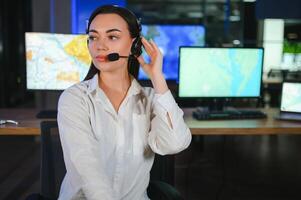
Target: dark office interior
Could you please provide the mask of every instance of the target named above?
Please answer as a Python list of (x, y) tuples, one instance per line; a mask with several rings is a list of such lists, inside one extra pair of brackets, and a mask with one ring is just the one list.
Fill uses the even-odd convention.
[[(280, 111), (283, 82), (301, 83), (301, 1), (297, 0), (276, 1), (268, 0), (126, 0), (121, 1), (73, 0), (24, 0), (13, 3), (7, 0), (2, 0), (0, 4), (0, 120), (14, 120), (23, 119), (22, 115), (36, 113), (42, 110), (55, 111), (62, 89), (28, 89), (25, 32), (33, 32), (67, 34), (79, 34), (79, 26), (74, 25), (79, 18), (80, 5), (85, 5), (88, 10), (103, 4), (119, 4), (130, 9), (141, 19), (141, 23), (147, 25), (158, 25), (199, 26), (205, 32), (199, 45), (203, 48), (214, 48), (263, 49), (259, 94), (254, 98), (243, 96), (236, 98), (204, 98), (200, 97), (188, 98), (181, 97), (178, 75), (173, 74), (167, 80), (168, 85), (178, 104), (184, 111), (186, 119), (193, 135), (191, 144), (185, 151), (173, 156), (167, 156), (168, 164), (162, 162), (165, 168), (163, 179), (174, 187), (184, 199), (193, 200), (294, 200), (301, 199), (300, 189), (301, 173), (301, 121), (281, 121), (273, 119)], [(19, 130), (17, 125), (0, 124), (0, 200), (25, 199), (28, 195), (41, 192), (40, 170), (41, 166), (41, 137), (27, 129), (25, 134), (20, 133), (14, 134), (14, 130)], [(220, 119), (196, 120), (192, 113), (198, 108), (210, 106), (217, 101), (225, 106), (261, 110), (273, 110), (272, 114), (262, 119)], [(150, 81), (142, 78), (139, 83), (146, 86), (150, 85)], [(180, 52), (173, 47), (167, 51)], [(299, 110), (301, 114), (299, 93)]]

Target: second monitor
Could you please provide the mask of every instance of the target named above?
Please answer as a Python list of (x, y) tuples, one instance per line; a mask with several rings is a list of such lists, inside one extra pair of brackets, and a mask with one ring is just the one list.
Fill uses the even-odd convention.
[(227, 48), (181, 47), (180, 50), (179, 73), (179, 98), (189, 98), (205, 100), (203, 105), (208, 107), (198, 107), (193, 113), (193, 117), (198, 120), (223, 119), (257, 119), (266, 118), (266, 114), (265, 114), (259, 110), (247, 109), (238, 110), (234, 108), (226, 109), (225, 104), (226, 100), (230, 99), (245, 98), (259, 98), (261, 95), (261, 86), (263, 62), (263, 48)]
[(225, 98), (248, 97), (260, 97), (261, 84), (263, 61), (263, 48), (219, 48), (197, 47), (180, 47), (179, 76), (179, 97), (202, 98)]

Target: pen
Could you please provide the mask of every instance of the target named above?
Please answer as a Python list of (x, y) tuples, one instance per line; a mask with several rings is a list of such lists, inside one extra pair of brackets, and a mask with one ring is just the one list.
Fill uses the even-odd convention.
[(18, 122), (13, 120), (0, 120), (0, 126), (1, 124), (10, 123), (18, 125)]

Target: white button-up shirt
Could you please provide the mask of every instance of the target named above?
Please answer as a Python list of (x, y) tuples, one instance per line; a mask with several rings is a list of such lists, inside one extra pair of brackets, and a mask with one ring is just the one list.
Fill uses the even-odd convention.
[(98, 85), (98, 76), (96, 75), (91, 79), (74, 85), (63, 92), (59, 100), (58, 111), (58, 120), (59, 130), (67, 172), (62, 183), (59, 198), (63, 200), (78, 199), (101, 200), (141, 200), (148, 199), (146, 192), (148, 186), (155, 153), (162, 155), (178, 153), (189, 146), (191, 139), (191, 134), (183, 119), (183, 112), (176, 103), (170, 91), (160, 95), (155, 93), (152, 88), (142, 88), (134, 78), (125, 98), (116, 112), (111, 103), (103, 91)]

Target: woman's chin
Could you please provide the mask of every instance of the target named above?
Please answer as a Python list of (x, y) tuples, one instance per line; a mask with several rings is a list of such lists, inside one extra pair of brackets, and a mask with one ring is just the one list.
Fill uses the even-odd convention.
[(114, 73), (120, 71), (120, 68), (118, 68), (115, 66), (102, 65), (101, 67), (97, 67), (97, 69), (104, 73)]
[(127, 68), (126, 64), (122, 63), (121, 65), (119, 62), (119, 64), (115, 62), (104, 62), (98, 63), (100, 62), (96, 63), (94, 61), (94, 64), (98, 70), (100, 70), (102, 72), (116, 72), (122, 70), (122, 68)]

